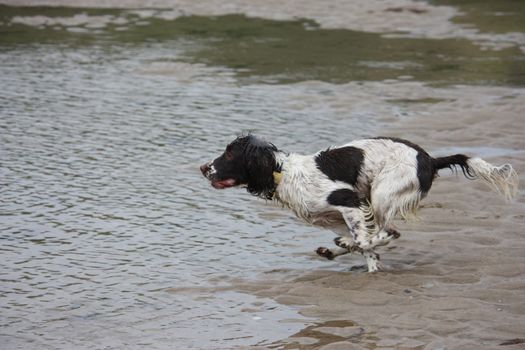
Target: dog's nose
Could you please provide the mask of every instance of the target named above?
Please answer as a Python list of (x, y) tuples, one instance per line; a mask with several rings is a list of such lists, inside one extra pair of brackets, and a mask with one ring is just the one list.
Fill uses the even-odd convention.
[(200, 171), (201, 169), (202, 174), (206, 176), (206, 175), (209, 171), (210, 170), (210, 166), (209, 163), (206, 163), (200, 166)]

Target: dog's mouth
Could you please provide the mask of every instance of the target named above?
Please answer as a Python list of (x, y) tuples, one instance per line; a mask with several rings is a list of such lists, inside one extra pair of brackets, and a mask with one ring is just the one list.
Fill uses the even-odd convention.
[(223, 189), (231, 187), (236, 186), (236, 180), (232, 178), (228, 178), (230, 179), (218, 180), (212, 180), (211, 183), (212, 186), (217, 189)]

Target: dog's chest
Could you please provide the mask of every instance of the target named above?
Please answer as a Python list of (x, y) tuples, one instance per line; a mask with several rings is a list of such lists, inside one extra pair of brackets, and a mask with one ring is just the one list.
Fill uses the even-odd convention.
[(317, 168), (312, 158), (302, 157), (296, 156), (296, 158), (289, 161), (283, 165), (281, 180), (276, 189), (276, 199), (285, 206), (293, 210), (296, 215), (308, 222), (313, 223), (326, 215), (326, 212), (329, 208), (325, 198), (333, 186), (333, 182), (326, 178)]

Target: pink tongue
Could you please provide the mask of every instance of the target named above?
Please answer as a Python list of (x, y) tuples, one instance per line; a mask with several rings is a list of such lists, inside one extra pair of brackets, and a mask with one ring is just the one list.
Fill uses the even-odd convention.
[(235, 179), (225, 179), (227, 180), (216, 181), (212, 182), (212, 186), (217, 189), (223, 189), (229, 187), (231, 187), (235, 185)]

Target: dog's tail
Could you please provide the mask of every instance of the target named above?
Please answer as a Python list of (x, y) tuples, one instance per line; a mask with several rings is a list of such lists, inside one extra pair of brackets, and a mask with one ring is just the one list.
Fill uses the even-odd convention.
[(453, 169), (457, 166), (461, 167), (463, 174), (469, 179), (480, 179), (496, 192), (504, 196), (507, 200), (511, 200), (516, 196), (518, 189), (519, 178), (517, 173), (509, 163), (498, 167), (491, 164), (479, 158), (471, 158), (462, 154), (457, 154), (450, 156), (437, 158), (433, 159), (433, 163), (435, 171), (445, 168)]

